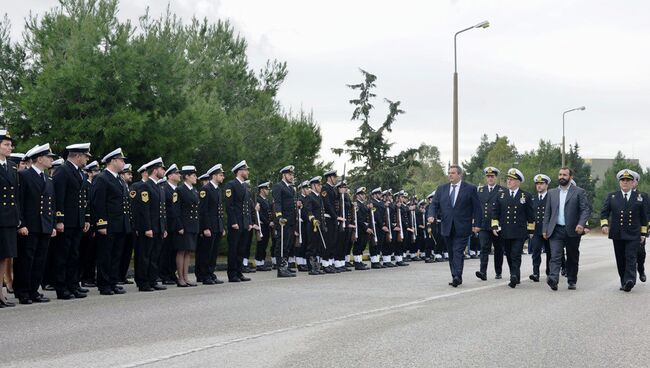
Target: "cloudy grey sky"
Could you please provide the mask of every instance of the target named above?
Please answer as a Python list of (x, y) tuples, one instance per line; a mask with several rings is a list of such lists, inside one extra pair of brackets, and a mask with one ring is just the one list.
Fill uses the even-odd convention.
[[(344, 85), (362, 80), (357, 68), (362, 67), (378, 76), (378, 96), (401, 101), (407, 113), (400, 117), (391, 136), (396, 151), (425, 142), (439, 146), (444, 162), (451, 159), (453, 36), (456, 31), (484, 20), (490, 20), (491, 28), (471, 30), (459, 36), (460, 159), (465, 160), (473, 153), (483, 133), (506, 135), (523, 151), (533, 149), (541, 138), (561, 143), (562, 111), (585, 104), (586, 110), (567, 114), (566, 144), (579, 141), (584, 157), (611, 158), (620, 150), (629, 157), (639, 158), (643, 166), (650, 166), (650, 153), (647, 108), (650, 104), (650, 21), (650, 4), (647, 0), (605, 1), (502, 0), (368, 1), (331, 0), (324, 2), (297, 0), (170, 0), (172, 10), (187, 21), (194, 15), (211, 19), (229, 18), (249, 42), (251, 63), (258, 69), (266, 60), (275, 58), (288, 62), (289, 74), (279, 96), (285, 108), (312, 110), (323, 131), (323, 159), (336, 160), (329, 148), (339, 146), (354, 133), (357, 123), (350, 123), (352, 108), (347, 101), (355, 95)], [(39, 13), (59, 3), (55, 0), (24, 0), (17, 2), (2, 0), (17, 36), (22, 31), (23, 19), (31, 12)], [(147, 5), (155, 15), (164, 12), (168, 2), (159, 0), (121, 0), (120, 17), (136, 20)], [(385, 105), (376, 100), (376, 123), (385, 116)], [(343, 163), (337, 162), (336, 168), (342, 169)]]

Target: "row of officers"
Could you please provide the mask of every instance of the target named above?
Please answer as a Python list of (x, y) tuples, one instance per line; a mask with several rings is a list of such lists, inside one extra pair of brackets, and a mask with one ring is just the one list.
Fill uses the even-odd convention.
[[(188, 276), (191, 257), (195, 253), (195, 281), (208, 285), (224, 283), (216, 275), (218, 246), (222, 237), (227, 236), (228, 252), (227, 274), (229, 283), (250, 281), (246, 273), (276, 269), (278, 277), (296, 277), (294, 268), (315, 275), (369, 269), (361, 258), (369, 243), (371, 268), (389, 268), (407, 265), (404, 256), (420, 261), (419, 253), (430, 262), (435, 248), (442, 254), (441, 240), (435, 236), (435, 226), (427, 225), (425, 219), (426, 201), (417, 202), (402, 191), (394, 194), (389, 190), (359, 188), (351, 195), (345, 181), (339, 181), (335, 170), (296, 185), (294, 181), (294, 166), (280, 169), (281, 180), (271, 186), (270, 182), (259, 183), (255, 196), (251, 191), (246, 160), (237, 163), (231, 170), (235, 178), (224, 184), (225, 174), (221, 164), (214, 165), (205, 173), (202, 184), (193, 165), (165, 167), (162, 158), (153, 159), (138, 169), (143, 179), (132, 184), (132, 168), (120, 147), (102, 157), (103, 171), (97, 161), (91, 162), (90, 143), (70, 144), (58, 161), (48, 144), (35, 146), (25, 154), (12, 153), (13, 139), (6, 130), (0, 132), (0, 192), (3, 208), (0, 217), (0, 275), (6, 276), (8, 291), (13, 292), (21, 304), (41, 303), (50, 301), (38, 289), (54, 290), (58, 299), (86, 298), (89, 287), (97, 287), (101, 295), (124, 294), (128, 268), (134, 253), (135, 282), (139, 291), (146, 292), (166, 289), (166, 284), (187, 287), (197, 286)], [(254, 266), (248, 262), (253, 240), (257, 243)], [(0, 307), (14, 306), (2, 292)], [(271, 262), (266, 264), (268, 244), (271, 243)]]

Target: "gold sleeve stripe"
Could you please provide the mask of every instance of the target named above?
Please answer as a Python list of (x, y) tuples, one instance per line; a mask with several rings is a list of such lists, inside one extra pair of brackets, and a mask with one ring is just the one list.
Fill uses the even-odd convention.
[(600, 224), (601, 227), (606, 226), (608, 226), (608, 220), (606, 219), (601, 219)]
[(491, 222), (491, 226), (494, 227), (496, 226), (497, 228), (499, 225), (499, 220), (497, 219), (493, 219)]

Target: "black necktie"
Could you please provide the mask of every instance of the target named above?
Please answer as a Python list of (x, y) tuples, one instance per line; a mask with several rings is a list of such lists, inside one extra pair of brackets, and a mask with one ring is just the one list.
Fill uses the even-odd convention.
[(491, 193), (492, 189), (492, 187), (489, 187), (489, 193)]
[(3, 170), (6, 172), (7, 172), (7, 165), (6, 163), (2, 163), (1, 165)]
[(628, 197), (628, 193), (624, 193), (624, 198), (627, 203)]
[(47, 181), (45, 175), (42, 171), (40, 174), (41, 179), (44, 181), (45, 184)]
[(543, 199), (541, 193), (539, 196), (539, 200), (541, 201)]
[(511, 191), (511, 198), (514, 198), (515, 194), (515, 192), (513, 191)]

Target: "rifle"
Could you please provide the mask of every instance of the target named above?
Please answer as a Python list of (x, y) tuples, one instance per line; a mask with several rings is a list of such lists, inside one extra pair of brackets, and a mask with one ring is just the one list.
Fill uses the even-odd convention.
[(392, 242), (392, 224), (390, 214), (390, 210), (388, 202), (386, 205), (386, 215), (389, 231), (387, 234), (387, 240), (388, 242)]
[[(341, 231), (345, 231), (346, 227), (346, 223), (345, 202), (345, 196), (343, 192), (341, 194), (341, 216), (343, 220), (341, 224)], [(346, 164), (344, 162), (344, 170), (341, 182), (342, 184), (345, 180), (346, 168)]]
[(357, 210), (357, 202), (354, 202), (352, 203), (353, 207), (354, 221), (355, 229), (354, 227), (354, 232), (352, 240), (355, 243), (358, 238), (358, 229)]
[[(255, 210), (256, 214), (256, 219), (258, 227), (257, 234), (257, 240), (259, 241), (263, 238), (263, 234), (261, 228), (261, 222), (260, 218), (259, 211), (258, 209)], [(257, 199), (257, 193), (255, 196), (255, 200), (256, 208), (258, 204)]]
[(417, 223), (416, 219), (415, 210), (412, 210), (411, 213), (411, 218), (413, 231), (412, 238), (414, 242), (416, 241), (417, 233)]
[(397, 206), (397, 224), (399, 228), (400, 229), (398, 234), (397, 235), (397, 240), (398, 242), (402, 242), (403, 240), (403, 232), (401, 214), (401, 206)]
[(375, 220), (375, 218), (374, 213), (375, 209), (373, 204), (373, 208), (370, 210), (371, 214), (372, 225), (373, 235), (374, 244), (376, 245), (378, 241), (377, 236)]

